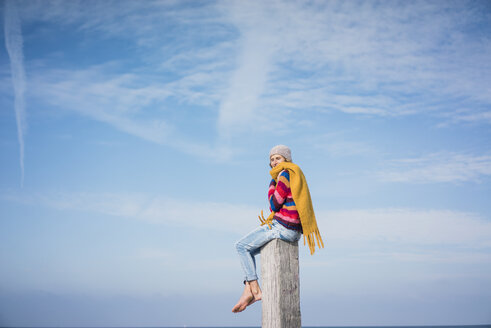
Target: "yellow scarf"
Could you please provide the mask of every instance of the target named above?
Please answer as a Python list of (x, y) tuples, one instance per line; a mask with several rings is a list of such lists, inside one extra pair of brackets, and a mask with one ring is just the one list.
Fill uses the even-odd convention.
[[(277, 181), (278, 174), (283, 170), (288, 170), (290, 177), (290, 186), (293, 198), (299, 215), (304, 236), (304, 246), (307, 240), (311, 255), (315, 253), (315, 240), (316, 238), (319, 249), (324, 246), (320, 233), (318, 229), (310, 194), (305, 176), (298, 165), (290, 162), (281, 162), (270, 171), (271, 177)], [(270, 225), (274, 216), (275, 212), (272, 212), (267, 219), (264, 219), (262, 210), (259, 218), (262, 226), (266, 224)]]

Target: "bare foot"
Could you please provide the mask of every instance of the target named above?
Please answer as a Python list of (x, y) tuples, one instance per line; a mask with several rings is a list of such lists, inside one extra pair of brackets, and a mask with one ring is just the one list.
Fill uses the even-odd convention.
[(254, 297), (250, 289), (249, 283), (246, 283), (243, 293), (239, 299), (238, 303), (233, 307), (232, 312), (236, 313), (244, 311), (248, 305), (253, 303), (252, 302), (254, 301)]
[(232, 312), (236, 313), (244, 311), (246, 307), (256, 302), (257, 301), (261, 300), (262, 294), (258, 284), (256, 280), (255, 281), (247, 282), (242, 295), (237, 303), (232, 310)]

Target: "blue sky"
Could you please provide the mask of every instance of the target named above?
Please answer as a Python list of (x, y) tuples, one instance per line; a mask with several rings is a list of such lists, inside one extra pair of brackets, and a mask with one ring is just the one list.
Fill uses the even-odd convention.
[(259, 326), (261, 314), (259, 303), (239, 315), (230, 312), (241, 292), (242, 271), (233, 247), (235, 241), (258, 224), (257, 213), (267, 209), (266, 190), (269, 182), (268, 149), (279, 143), (291, 146), (294, 161), (302, 167), (309, 183), (317, 218), (326, 247), (310, 257), (307, 247), (300, 246), (302, 317), (303, 325), (385, 325), (482, 324), (491, 322), (491, 138), (491, 7), (488, 1), (93, 1), (3, 1), (0, 61), (0, 325), (11, 326)]

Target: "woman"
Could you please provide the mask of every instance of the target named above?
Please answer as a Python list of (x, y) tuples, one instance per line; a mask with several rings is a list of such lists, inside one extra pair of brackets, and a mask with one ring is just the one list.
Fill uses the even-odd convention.
[(237, 304), (233, 307), (232, 312), (242, 312), (246, 307), (262, 298), (262, 294), (259, 284), (256, 270), (255, 255), (259, 254), (261, 247), (270, 241), (278, 238), (290, 242), (297, 242), (303, 233), (308, 242), (312, 255), (315, 248), (315, 237), (319, 247), (324, 247), (318, 230), (306, 181), (303, 173), (297, 165), (292, 162), (291, 151), (287, 146), (277, 145), (271, 149), (270, 154), (271, 180), (268, 191), (268, 196), (271, 212), (270, 216), (266, 219), (260, 217), (261, 225), (236, 243), (236, 247), (245, 275), (244, 290)]

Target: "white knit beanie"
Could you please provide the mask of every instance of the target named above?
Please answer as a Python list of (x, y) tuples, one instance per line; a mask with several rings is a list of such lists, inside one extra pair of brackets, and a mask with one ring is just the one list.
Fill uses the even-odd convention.
[(291, 162), (292, 161), (291, 152), (290, 148), (284, 145), (275, 145), (270, 151), (269, 157), (271, 158), (272, 155), (278, 154), (284, 157), (287, 161)]

